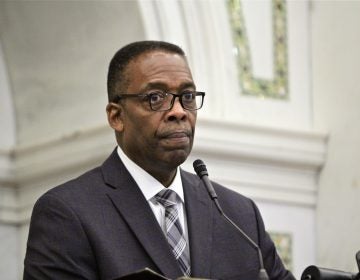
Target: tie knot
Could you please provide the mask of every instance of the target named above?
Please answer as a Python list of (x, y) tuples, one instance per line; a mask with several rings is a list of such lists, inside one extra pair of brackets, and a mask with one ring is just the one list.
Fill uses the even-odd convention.
[(157, 202), (164, 206), (165, 208), (170, 207), (176, 205), (177, 201), (177, 194), (175, 191), (168, 189), (164, 189), (155, 195), (155, 200), (156, 198)]

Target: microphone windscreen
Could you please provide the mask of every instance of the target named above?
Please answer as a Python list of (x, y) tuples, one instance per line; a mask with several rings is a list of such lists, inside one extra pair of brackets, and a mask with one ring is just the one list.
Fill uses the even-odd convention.
[(205, 175), (209, 176), (208, 175), (208, 174), (206, 166), (202, 160), (198, 159), (193, 162), (193, 166), (196, 173), (200, 178)]

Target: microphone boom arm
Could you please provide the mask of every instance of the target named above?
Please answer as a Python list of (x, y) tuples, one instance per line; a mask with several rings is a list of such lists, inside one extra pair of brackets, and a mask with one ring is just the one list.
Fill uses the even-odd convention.
[(237, 229), (249, 244), (252, 247), (257, 250), (259, 261), (260, 267), (258, 279), (261, 280), (268, 280), (269, 278), (264, 266), (262, 253), (259, 246), (255, 242), (239, 227), (226, 215), (219, 204), (217, 195), (208, 177), (208, 174), (206, 166), (200, 159), (194, 161), (193, 166), (195, 171), (200, 178), (203, 182), (211, 198), (214, 202), (219, 212), (225, 219), (229, 223), (236, 229)]

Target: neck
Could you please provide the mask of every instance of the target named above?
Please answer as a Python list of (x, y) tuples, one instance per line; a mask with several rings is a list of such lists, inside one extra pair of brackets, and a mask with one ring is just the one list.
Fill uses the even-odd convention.
[(146, 170), (146, 171), (159, 181), (163, 186), (168, 187), (170, 186), (174, 179), (176, 175), (177, 169), (174, 170), (169, 172), (168, 172), (165, 174), (164, 172), (160, 173), (152, 172), (154, 171)]
[(154, 162), (148, 162), (139, 160), (128, 155), (128, 153), (124, 150), (120, 148), (120, 154), (123, 154), (122, 153), (130, 160), (148, 173), (161, 183), (162, 185), (166, 187), (170, 186), (174, 179), (175, 178), (178, 166), (174, 165), (170, 166), (169, 164), (164, 163), (154, 164)]

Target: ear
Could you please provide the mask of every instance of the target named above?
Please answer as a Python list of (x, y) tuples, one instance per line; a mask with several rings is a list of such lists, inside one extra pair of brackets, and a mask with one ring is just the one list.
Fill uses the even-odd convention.
[(122, 132), (124, 128), (123, 111), (122, 105), (114, 103), (109, 103), (106, 107), (107, 117), (109, 125), (116, 131), (118, 132)]

